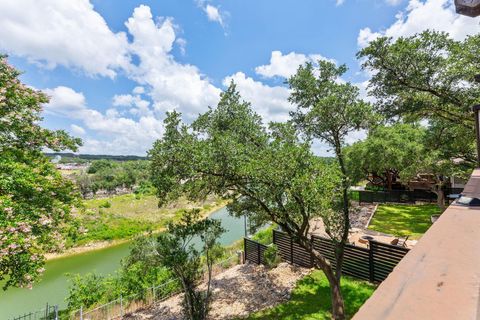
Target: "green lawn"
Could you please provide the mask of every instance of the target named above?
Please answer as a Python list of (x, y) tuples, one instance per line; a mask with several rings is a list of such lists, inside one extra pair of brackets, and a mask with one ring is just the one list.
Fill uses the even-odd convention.
[(410, 239), (419, 239), (432, 224), (430, 219), (431, 215), (440, 214), (438, 206), (432, 204), (420, 205), (399, 205), (384, 204), (379, 205), (372, 219), (368, 228), (380, 232), (397, 236), (410, 236)]
[[(327, 280), (322, 271), (316, 270), (309, 275), (298, 281), (295, 289), (294, 289), (290, 300), (275, 307), (258, 312), (250, 315), (248, 319), (252, 320), (261, 319), (277, 319), (296, 320), (300, 319), (309, 320), (331, 319), (331, 311), (330, 291)], [(369, 283), (344, 276), (341, 281), (342, 291), (345, 302), (347, 317), (349, 319), (354, 315), (363, 304), (374, 292), (375, 286)]]

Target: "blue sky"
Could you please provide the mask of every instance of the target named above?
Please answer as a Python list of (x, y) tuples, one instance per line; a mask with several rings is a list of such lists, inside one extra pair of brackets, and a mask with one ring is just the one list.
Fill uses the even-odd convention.
[[(21, 79), (29, 85), (47, 92), (51, 97), (51, 102), (45, 106), (44, 125), (52, 129), (65, 129), (85, 142), (80, 152), (102, 154), (144, 154), (163, 133), (162, 121), (166, 110), (180, 110), (187, 121), (217, 102), (220, 91), (233, 79), (241, 93), (267, 121), (283, 121), (294, 107), (287, 102), (288, 91), (283, 82), (302, 62), (324, 59), (347, 64), (350, 69), (343, 79), (359, 86), (362, 96), (368, 99), (365, 91), (369, 76), (361, 70), (354, 54), (379, 34), (393, 37), (408, 36), (426, 29), (447, 30), (456, 40), (479, 31), (479, 20), (455, 15), (451, 0), (319, 0), (273, 1), (229, 0), (225, 1), (193, 0), (120, 1), (110, 0), (89, 1), (85, 0), (3, 0), (0, 4), (0, 52), (8, 53), (10, 63), (24, 72)], [(320, 142), (315, 144), (316, 153), (326, 154), (328, 148)], [(349, 142), (361, 138), (362, 132), (351, 135)]]

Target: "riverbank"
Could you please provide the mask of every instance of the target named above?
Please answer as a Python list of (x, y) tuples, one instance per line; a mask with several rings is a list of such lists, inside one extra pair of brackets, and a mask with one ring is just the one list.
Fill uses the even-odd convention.
[[(137, 235), (126, 237), (127, 238), (108, 240), (99, 240), (93, 241), (66, 249), (62, 252), (58, 253), (49, 253), (45, 254), (45, 258), (47, 261), (66, 257), (79, 254), (103, 249), (123, 244), (131, 241)], [(205, 207), (201, 208), (201, 215), (205, 218), (209, 216), (214, 212), (224, 207), (228, 204), (228, 201), (222, 201), (218, 201), (213, 204), (209, 204)], [(158, 233), (164, 231), (165, 227), (162, 226), (151, 231), (153, 233)], [(138, 234), (147, 234), (149, 233), (144, 231)], [(173, 217), (168, 217), (170, 221), (178, 217), (171, 218)], [(184, 209), (191, 209), (194, 207), (188, 207)]]
[[(0, 319), (9, 319), (17, 317), (22, 314), (44, 309), (47, 303), (51, 306), (58, 305), (60, 310), (66, 309), (67, 305), (65, 298), (69, 293), (69, 275), (74, 275), (78, 274), (83, 276), (89, 273), (94, 273), (99, 276), (106, 277), (110, 275), (114, 275), (121, 266), (121, 260), (128, 256), (130, 249), (130, 244), (127, 242), (112, 246), (108, 246), (102, 249), (76, 254), (67, 257), (49, 260), (45, 265), (45, 271), (40, 282), (36, 282), (32, 290), (24, 288), (12, 288), (7, 291), (0, 291)], [(219, 243), (223, 246), (230, 246), (235, 242), (243, 238), (244, 230), (244, 223), (243, 219), (230, 216), (226, 208), (221, 208), (210, 215), (211, 218), (220, 220), (224, 229), (228, 230), (219, 238)]]

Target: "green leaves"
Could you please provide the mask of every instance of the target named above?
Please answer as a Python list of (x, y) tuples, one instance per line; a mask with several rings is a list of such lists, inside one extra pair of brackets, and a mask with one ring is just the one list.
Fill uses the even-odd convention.
[(259, 224), (266, 221), (273, 221), (292, 231), (307, 234), (309, 220), (313, 217), (320, 215), (325, 209), (330, 207), (332, 199), (337, 196), (339, 179), (337, 167), (325, 164), (322, 160), (312, 154), (309, 141), (300, 141), (294, 125), (274, 123), (267, 128), (263, 125), (260, 117), (253, 111), (248, 103), (242, 101), (233, 84), (222, 95), (218, 106), (199, 116), (190, 126), (181, 123), (179, 113), (170, 113), (165, 121), (166, 133), (164, 137), (156, 142), (150, 153), (152, 164), (153, 180), (158, 192), (161, 204), (186, 193), (191, 199), (201, 199), (212, 193), (231, 200), (228, 210), (237, 216), (247, 214)]
[(81, 140), (69, 137), (64, 131), (51, 131), (40, 127), (42, 104), (49, 101), (43, 93), (27, 87), (18, 80), (19, 72), (7, 64), (5, 56), (0, 56), (0, 220), (0, 280), (6, 280), (3, 290), (13, 286), (30, 287), (43, 271), (44, 253), (57, 249), (62, 243), (65, 224), (68, 221), (72, 206), (78, 201), (71, 181), (64, 180), (60, 174), (42, 153), (44, 148), (55, 150), (71, 149), (75, 151)]

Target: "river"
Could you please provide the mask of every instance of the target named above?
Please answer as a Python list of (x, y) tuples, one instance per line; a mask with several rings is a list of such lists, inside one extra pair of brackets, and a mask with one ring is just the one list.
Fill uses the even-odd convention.
[[(65, 298), (68, 292), (68, 278), (65, 274), (85, 274), (91, 272), (104, 275), (112, 274), (119, 268), (121, 259), (129, 253), (129, 243), (124, 243), (118, 245), (102, 249), (51, 260), (46, 263), (46, 270), (41, 281), (36, 284), (33, 289), (11, 288), (6, 291), (0, 291), (0, 319), (8, 319), (26, 313), (42, 309), (45, 307), (46, 303), (53, 305), (58, 304), (61, 309), (66, 306)], [(219, 242), (223, 245), (229, 245), (244, 236), (244, 225), (242, 219), (235, 218), (229, 215), (227, 209), (224, 207), (212, 213), (210, 217), (221, 220), (223, 227), (227, 230), (222, 236)]]

